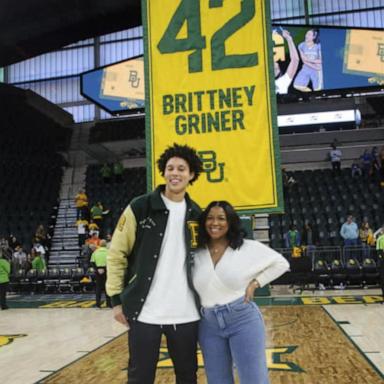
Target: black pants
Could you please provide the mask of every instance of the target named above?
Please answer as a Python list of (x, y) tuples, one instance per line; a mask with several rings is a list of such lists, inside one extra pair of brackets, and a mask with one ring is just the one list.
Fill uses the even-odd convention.
[(154, 325), (131, 321), (128, 336), (129, 355), (128, 374), (128, 384), (153, 384), (155, 379), (156, 368), (159, 357), (159, 353), (162, 334), (166, 335), (169, 356), (172, 360), (176, 377), (176, 384), (197, 384), (197, 346), (198, 322), (192, 322), (183, 324), (171, 325)]
[(6, 294), (8, 286), (8, 283), (0, 283), (0, 307), (3, 309), (7, 308), (6, 299)]
[[(95, 280), (96, 278), (96, 289), (95, 287), (96, 293), (96, 306), (99, 307), (101, 306), (101, 297), (103, 292), (105, 292), (106, 276), (106, 272), (105, 270), (103, 274), (99, 274), (96, 270)], [(106, 296), (106, 300), (108, 308), (109, 307), (111, 307), (111, 302), (110, 297), (105, 294)]]
[(332, 169), (334, 173), (340, 173), (341, 163), (340, 161), (335, 161), (333, 162), (332, 163)]

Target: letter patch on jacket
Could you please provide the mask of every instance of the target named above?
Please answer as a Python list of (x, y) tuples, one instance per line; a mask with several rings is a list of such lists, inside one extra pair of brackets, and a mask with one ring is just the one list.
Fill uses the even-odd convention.
[(191, 239), (191, 248), (197, 248), (198, 242), (198, 222), (196, 221), (188, 221), (187, 223), (189, 231), (190, 231)]
[(117, 227), (120, 232), (122, 232), (126, 221), (126, 217), (122, 214), (119, 220), (118, 225)]
[(156, 226), (156, 224), (154, 220), (150, 217), (147, 217), (145, 218), (139, 222), (139, 225), (144, 229), (151, 229), (151, 228)]

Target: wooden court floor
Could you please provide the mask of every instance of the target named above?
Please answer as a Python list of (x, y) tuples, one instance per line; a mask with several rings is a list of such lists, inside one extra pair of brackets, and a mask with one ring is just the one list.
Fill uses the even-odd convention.
[[(267, 328), (267, 358), (271, 384), (378, 384), (384, 382), (383, 377), (373, 366), (354, 343), (322, 306), (283, 306), (261, 307)], [(127, 348), (127, 334), (125, 333), (110, 341), (83, 357), (52, 374), (38, 383), (48, 384), (79, 383), (125, 383), (128, 353)], [(161, 384), (175, 383), (171, 362), (164, 344), (161, 350), (156, 383)], [(201, 355), (199, 353), (199, 383), (206, 383)]]

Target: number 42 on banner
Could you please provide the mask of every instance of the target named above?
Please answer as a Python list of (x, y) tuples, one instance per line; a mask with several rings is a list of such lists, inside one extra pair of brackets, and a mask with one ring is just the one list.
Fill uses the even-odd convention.
[[(188, 68), (190, 73), (203, 71), (202, 50), (206, 48), (206, 38), (201, 33), (200, 0), (182, 0), (171, 19), (163, 35), (158, 44), (159, 51), (163, 54), (189, 51), (194, 50), (188, 57)], [(258, 56), (257, 52), (245, 54), (226, 54), (225, 45), (226, 40), (238, 31), (254, 18), (255, 14), (255, 0), (241, 0), (241, 9), (239, 13), (235, 15), (213, 34), (211, 40), (211, 62), (212, 70), (220, 70), (230, 68), (237, 68), (252, 67), (258, 65)], [(209, 8), (215, 8), (222, 7), (224, 1), (234, 1), (232, 0), (209, 0)], [(187, 23), (187, 38), (176, 38), (185, 22)]]

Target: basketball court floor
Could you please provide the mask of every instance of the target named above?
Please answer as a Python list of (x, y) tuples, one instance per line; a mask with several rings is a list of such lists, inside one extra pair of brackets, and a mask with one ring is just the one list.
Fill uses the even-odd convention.
[[(384, 307), (379, 289), (351, 291), (329, 291), (303, 292), (296, 296), (285, 287), (274, 288), (270, 297), (261, 297), (256, 299), (263, 313), (267, 331), (267, 360), (272, 384), (369, 384), (384, 383)], [(54, 295), (14, 296), (9, 299), (10, 310), (0, 312), (0, 383), (5, 384), (21, 384), (44, 383), (50, 384), (101, 383), (125, 383), (128, 353), (126, 329), (112, 319), (112, 310), (105, 308), (100, 310), (95, 308), (93, 295), (68, 295)], [(174, 383), (173, 368), (164, 342), (160, 352), (156, 383)], [(206, 383), (202, 358), (199, 350), (199, 384)]]

